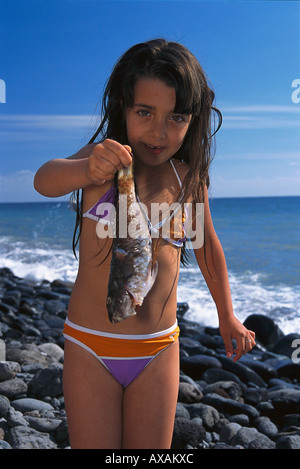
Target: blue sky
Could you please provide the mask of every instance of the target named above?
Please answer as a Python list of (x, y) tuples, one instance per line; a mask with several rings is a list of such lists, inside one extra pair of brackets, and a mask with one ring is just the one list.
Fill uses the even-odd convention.
[(191, 1), (187, 0), (167, 1), (35, 0), (0, 0), (0, 116), (0, 202), (46, 200), (34, 192), (32, 184), (34, 173), (43, 162), (55, 157), (68, 157), (86, 143), (96, 125), (103, 86), (117, 58), (133, 44), (157, 37), (162, 37), (181, 42), (194, 53), (206, 71), (216, 93), (216, 103), (223, 115), (223, 125), (217, 136), (217, 151), (211, 170), (211, 196), (218, 197), (300, 195), (300, 1)]

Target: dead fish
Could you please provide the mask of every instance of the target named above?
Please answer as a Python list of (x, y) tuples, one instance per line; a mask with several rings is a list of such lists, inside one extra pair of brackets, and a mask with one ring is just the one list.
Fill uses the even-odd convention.
[[(116, 235), (113, 241), (112, 254), (106, 304), (109, 318), (112, 323), (116, 323), (137, 314), (137, 310), (142, 304), (144, 299), (154, 284), (157, 275), (158, 267), (157, 261), (153, 262), (152, 253), (152, 242), (147, 222), (143, 215), (136, 198), (133, 174), (133, 163), (131, 166), (126, 168), (121, 169), (118, 173), (118, 184), (119, 196), (126, 196), (127, 200), (127, 217), (126, 222), (128, 231), (130, 226), (139, 226), (141, 229), (136, 231), (132, 237), (128, 232), (127, 237), (121, 237), (120, 234), (119, 226), (116, 227)], [(119, 211), (119, 221), (122, 214)], [(118, 210), (120, 210), (120, 198)]]

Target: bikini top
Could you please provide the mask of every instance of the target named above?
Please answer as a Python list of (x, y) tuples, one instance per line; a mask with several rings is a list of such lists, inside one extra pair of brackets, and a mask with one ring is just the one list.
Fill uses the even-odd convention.
[[(137, 194), (137, 201), (140, 205), (141, 211), (147, 221), (150, 234), (155, 238), (159, 236), (159, 230), (167, 225), (166, 234), (165, 236), (163, 232), (162, 238), (166, 241), (177, 247), (182, 247), (187, 238), (185, 226), (187, 219), (187, 212), (181, 209), (180, 203), (184, 194), (182, 194), (173, 212), (156, 224), (154, 226), (144, 210), (143, 206)], [(115, 215), (115, 208), (117, 188), (114, 184), (89, 210), (83, 213), (83, 217), (86, 217), (101, 223), (107, 224), (109, 225), (113, 223)], [(182, 183), (178, 173), (172, 160), (170, 158), (170, 162), (178, 181), (180, 188), (182, 188)], [(180, 217), (176, 217), (176, 231), (175, 228), (175, 216), (179, 209), (183, 211)]]

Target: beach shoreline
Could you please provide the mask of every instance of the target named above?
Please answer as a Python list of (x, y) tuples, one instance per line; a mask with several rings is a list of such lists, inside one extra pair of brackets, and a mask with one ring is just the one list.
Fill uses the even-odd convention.
[[(177, 312), (180, 329), (180, 382), (172, 445), (173, 450), (225, 449), (300, 449), (300, 334), (285, 334), (271, 318), (258, 314), (250, 314), (245, 321), (248, 327), (256, 332), (257, 346), (248, 354), (236, 363), (226, 357), (223, 341), (217, 327), (203, 326), (186, 318), (188, 303), (180, 302)], [(64, 343), (62, 331), (73, 283), (59, 280), (36, 282), (19, 277), (7, 268), (0, 268), (0, 449), (70, 449), (62, 386)]]

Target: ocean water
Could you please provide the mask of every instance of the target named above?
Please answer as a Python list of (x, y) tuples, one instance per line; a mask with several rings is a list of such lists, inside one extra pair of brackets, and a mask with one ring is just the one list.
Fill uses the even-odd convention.
[[(300, 252), (299, 244), (300, 222), (300, 197), (256, 197), (251, 198), (212, 199), (210, 205), (215, 228), (225, 253), (235, 314), (242, 321), (250, 314), (257, 313), (264, 314), (274, 319), (285, 333), (296, 332), (300, 333)], [(18, 276), (38, 281), (45, 279), (51, 281), (58, 278), (70, 281), (75, 281), (78, 263), (73, 254), (71, 245), (75, 218), (75, 214), (67, 202), (44, 202), (40, 203), (0, 203), (0, 267), (8, 267)], [(187, 268), (181, 267), (178, 289), (178, 301), (189, 303), (187, 317), (206, 325), (218, 326), (216, 308), (193, 255), (190, 264)]]

